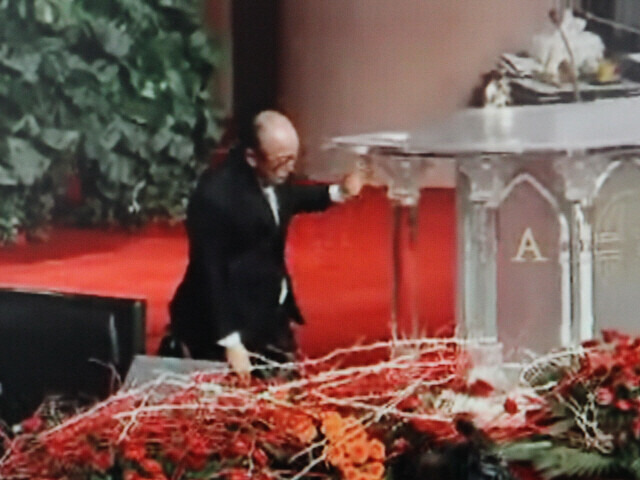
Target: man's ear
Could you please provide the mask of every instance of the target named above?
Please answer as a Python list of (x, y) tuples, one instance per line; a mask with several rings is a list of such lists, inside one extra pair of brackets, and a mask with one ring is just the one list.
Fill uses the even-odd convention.
[(251, 167), (256, 168), (258, 163), (257, 155), (256, 151), (252, 148), (247, 148), (246, 151), (246, 160), (247, 162)]

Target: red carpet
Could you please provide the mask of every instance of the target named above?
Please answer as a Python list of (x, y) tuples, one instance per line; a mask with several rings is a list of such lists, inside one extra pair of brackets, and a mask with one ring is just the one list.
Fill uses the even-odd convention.
[[(292, 223), (287, 250), (287, 257), (301, 309), (308, 323), (299, 330), (298, 336), (303, 353), (312, 356), (359, 341), (388, 337), (391, 299), (391, 211), (382, 191), (367, 190), (361, 198), (332, 208), (325, 213), (300, 216)], [(152, 226), (137, 232), (61, 229), (55, 230), (47, 243), (22, 245), (0, 249), (1, 286), (21, 287), (126, 297), (138, 297), (147, 299), (147, 350), (154, 353), (168, 321), (167, 305), (183, 273), (186, 264), (187, 246), (183, 228)], [(454, 199), (453, 190), (426, 190), (423, 195), (419, 212), (419, 232), (417, 241), (418, 307), (423, 329), (428, 334), (450, 333), (453, 328), (455, 235)]]

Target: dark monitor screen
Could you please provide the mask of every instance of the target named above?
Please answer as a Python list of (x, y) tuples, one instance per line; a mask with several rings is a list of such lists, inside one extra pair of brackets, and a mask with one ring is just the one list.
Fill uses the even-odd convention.
[(62, 395), (85, 403), (105, 397), (118, 386), (118, 378), (124, 378), (135, 354), (145, 353), (145, 300), (49, 292), (0, 289), (0, 417), (9, 425), (31, 415), (48, 395)]

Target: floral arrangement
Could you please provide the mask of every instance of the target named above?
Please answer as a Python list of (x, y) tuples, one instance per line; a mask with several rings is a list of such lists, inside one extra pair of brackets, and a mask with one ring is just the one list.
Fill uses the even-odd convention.
[(510, 460), (529, 462), (547, 477), (567, 476), (596, 478), (640, 478), (640, 338), (632, 338), (614, 331), (603, 331), (603, 341), (588, 341), (575, 351), (560, 352), (551, 360), (546, 358), (546, 368), (540, 369), (541, 362), (529, 371), (536, 377), (531, 382), (545, 402), (530, 412), (530, 421), (536, 425), (537, 433), (517, 442), (505, 446), (502, 453)]
[[(6, 452), (0, 463), (0, 477), (5, 479), (88, 478), (95, 480), (186, 479), (196, 478), (259, 479), (344, 478), (350, 480), (376, 480), (393, 477), (393, 468), (407, 468), (412, 453), (424, 452), (424, 442), (416, 441), (427, 437), (434, 446), (446, 441), (462, 441), (465, 437), (455, 427), (457, 412), (452, 401), (447, 408), (443, 399), (459, 396), (485, 398), (488, 390), (481, 382), (467, 383), (466, 378), (470, 364), (462, 344), (452, 340), (423, 340), (390, 343), (386, 342), (335, 352), (324, 358), (283, 366), (290, 379), (252, 380), (246, 384), (226, 370), (195, 374), (191, 376), (165, 374), (148, 384), (120, 392), (90, 409), (58, 423), (38, 415), (23, 423), (24, 433), (6, 442)], [(363, 355), (380, 359), (362, 366), (352, 362)], [(501, 405), (499, 415), (511, 416)]]
[[(282, 374), (267, 380), (243, 381), (225, 368), (183, 376), (165, 372), (150, 383), (122, 390), (89, 410), (58, 420), (41, 412), (22, 423), (23, 433), (5, 440), (5, 454), (0, 460), (0, 479), (89, 479), (93, 480), (192, 479), (331, 479), (368, 480), (427, 478), (509, 480), (539, 474), (548, 479), (559, 476), (583, 478), (640, 478), (640, 341), (614, 332), (605, 332), (603, 342), (590, 342), (577, 349), (554, 353), (531, 364), (524, 372), (522, 385), (507, 392), (496, 389), (488, 379), (476, 378), (464, 341), (427, 339), (384, 342), (334, 352), (324, 358), (279, 366)], [(361, 358), (377, 359), (363, 364), (356, 363)], [(276, 367), (265, 361), (264, 370)]]

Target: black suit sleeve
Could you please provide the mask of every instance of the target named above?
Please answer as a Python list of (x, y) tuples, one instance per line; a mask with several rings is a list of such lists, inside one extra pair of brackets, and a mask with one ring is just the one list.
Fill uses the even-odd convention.
[(292, 213), (321, 211), (326, 209), (332, 204), (329, 194), (329, 187), (326, 185), (294, 185), (291, 185)]
[(206, 200), (203, 196), (195, 196), (189, 206), (186, 223), (189, 237), (192, 258), (197, 260), (204, 283), (202, 290), (207, 298), (199, 299), (204, 303), (205, 313), (209, 318), (208, 322), (212, 327), (211, 340), (215, 343), (233, 331), (233, 318), (228, 278), (228, 262), (230, 246), (228, 233), (229, 223), (228, 219), (214, 203)]

